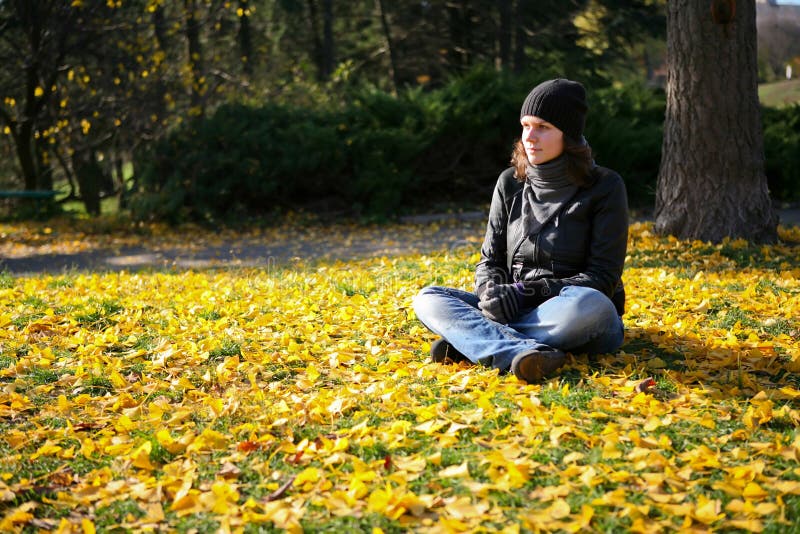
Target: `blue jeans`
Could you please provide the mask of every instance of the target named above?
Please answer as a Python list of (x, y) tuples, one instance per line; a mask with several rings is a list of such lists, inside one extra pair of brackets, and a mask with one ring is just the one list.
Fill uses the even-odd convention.
[(486, 318), (478, 307), (479, 299), (475, 294), (454, 288), (433, 286), (422, 289), (413, 300), (415, 312), (420, 321), (430, 330), (443, 338), (472, 362), (507, 371), (515, 355), (529, 350), (555, 348), (566, 352), (595, 354), (614, 352), (622, 345), (624, 334), (623, 323), (610, 299), (596, 289), (578, 286), (566, 286), (557, 295), (535, 308), (525, 310), (510, 324), (504, 325)]

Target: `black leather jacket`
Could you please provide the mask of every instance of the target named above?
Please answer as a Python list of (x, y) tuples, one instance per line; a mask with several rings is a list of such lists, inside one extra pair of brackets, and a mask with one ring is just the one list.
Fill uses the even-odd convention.
[(525, 236), (522, 218), (523, 183), (514, 179), (512, 167), (500, 175), (494, 191), (485, 238), (481, 250), (481, 259), (476, 268), (476, 292), (480, 293), (489, 279), (499, 283), (522, 282), (525, 289), (524, 306), (533, 307), (558, 294), (564, 286), (573, 285), (592, 287), (607, 295), (614, 303), (620, 316), (624, 311), (625, 294), (621, 278), (626, 254), (628, 226), (627, 197), (624, 182), (616, 172), (602, 167), (595, 167), (592, 172), (590, 185), (579, 188), (573, 197), (545, 224), (537, 235)]

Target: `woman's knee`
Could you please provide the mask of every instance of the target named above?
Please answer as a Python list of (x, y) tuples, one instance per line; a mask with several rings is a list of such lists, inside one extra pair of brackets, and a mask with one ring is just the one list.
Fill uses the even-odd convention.
[(437, 286), (429, 286), (422, 289), (413, 299), (412, 303), (416, 316), (430, 327), (425, 318), (434, 320), (438, 317), (445, 317), (449, 316), (457, 310), (461, 310), (465, 306), (477, 308), (477, 296), (468, 292), (453, 288)]
[(539, 334), (545, 337), (542, 341), (553, 343), (559, 347), (570, 347), (595, 337), (611, 328), (619, 322), (618, 316), (611, 300), (602, 293), (594, 289), (577, 286), (568, 286), (561, 291), (558, 297), (550, 300), (540, 307), (539, 317), (545, 327), (545, 333)]
[(429, 315), (436, 310), (438, 301), (444, 293), (444, 288), (437, 286), (428, 286), (419, 291), (412, 301), (413, 308), (417, 317), (424, 321), (423, 318)]
[(594, 289), (577, 286), (568, 286), (560, 292), (558, 296), (547, 301), (532, 312), (535, 319), (533, 326), (523, 325), (520, 331), (542, 343), (564, 350), (571, 350), (576, 347), (580, 347), (594, 340), (607, 337), (611, 333), (621, 330), (621, 323), (611, 300), (602, 293)]
[(618, 316), (616, 309), (612, 301), (604, 294), (598, 290), (592, 288), (580, 286), (566, 286), (559, 294), (563, 301), (564, 311), (577, 320), (581, 318), (594, 320), (591, 322), (606, 322), (617, 318)]
[(436, 286), (427, 286), (422, 289), (414, 296), (413, 300), (413, 304), (416, 310), (418, 305), (424, 304), (428, 301), (441, 295), (443, 288)]

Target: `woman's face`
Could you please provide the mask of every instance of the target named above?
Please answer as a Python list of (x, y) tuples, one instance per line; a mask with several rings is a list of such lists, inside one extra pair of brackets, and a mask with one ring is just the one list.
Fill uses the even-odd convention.
[(564, 149), (564, 143), (563, 132), (550, 123), (536, 116), (526, 115), (521, 118), (522, 132), (521, 138), (529, 163), (533, 165), (537, 165), (545, 163), (561, 155)]

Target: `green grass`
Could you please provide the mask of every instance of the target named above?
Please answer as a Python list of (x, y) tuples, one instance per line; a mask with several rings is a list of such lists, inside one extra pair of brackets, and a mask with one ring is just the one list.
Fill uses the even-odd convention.
[(796, 79), (779, 81), (760, 85), (758, 90), (760, 102), (764, 105), (770, 107), (780, 107), (800, 103), (800, 78)]
[(224, 339), (220, 347), (214, 349), (209, 352), (209, 361), (214, 362), (218, 362), (223, 360), (228, 357), (241, 355), (241, 348), (240, 343), (230, 339)]
[[(53, 332), (8, 328), (8, 338), (0, 338), (0, 383), (7, 397), (0, 399), (0, 480), (15, 491), (15, 499), (0, 505), (3, 514), (30, 501), (35, 522), (20, 526), (20, 531), (52, 530), (75, 509), (93, 521), (99, 533), (146, 529), (144, 488), (158, 488), (166, 519), (151, 529), (175, 532), (207, 532), (227, 528), (225, 514), (198, 510), (183, 516), (169, 507), (184, 478), (208, 500), (213, 484), (227, 484), (239, 494), (234, 510), (252, 500), (258, 513), (278, 487), (310, 468), (319, 470), (319, 482), (289, 487), (275, 504), (303, 510), (298, 525), (308, 532), (424, 531), (453, 519), (457, 506), (487, 506), (462, 518), (466, 531), (497, 531), (517, 524), (522, 532), (535, 531), (526, 518), (551, 519), (546, 512), (558, 500), (573, 522), (587, 505), (595, 514), (585, 532), (633, 531), (640, 514), (666, 532), (680, 531), (686, 518), (658, 505), (643, 480), (664, 475), (663, 492), (679, 492), (669, 484), (683, 484), (688, 506), (700, 497), (716, 499), (722, 511), (736, 498), (718, 488), (730, 478), (729, 469), (764, 464), (756, 479), (770, 494), (763, 501), (787, 503), (782, 512), (790, 524), (800, 523), (800, 498), (771, 484), (799, 480), (796, 462), (800, 402), (791, 388), (800, 388), (790, 356), (798, 323), (786, 308), (798, 288), (792, 276), (774, 274), (774, 250), (735, 245), (707, 247), (650, 238), (631, 250), (636, 260), (653, 265), (625, 272), (631, 307), (624, 350), (612, 355), (574, 355), (564, 373), (543, 385), (522, 385), (513, 376), (477, 366), (430, 364), (422, 346), (434, 337), (406, 311), (415, 291), (429, 279), (469, 286), (472, 266), (461, 257), (354, 262), (326, 281), (314, 267), (298, 266), (296, 272), (154, 273), (89, 277), (77, 276), (14, 279), (15, 304), (2, 307), (8, 323), (24, 326), (39, 312), (57, 316)], [(369, 508), (370, 497), (387, 491), (428, 501), (421, 518), (407, 512), (398, 520)], [(365, 492), (345, 516), (332, 511), (357, 475), (364, 476)], [(692, 466), (692, 453), (707, 445), (723, 467)], [(115, 493), (74, 506), (69, 491), (101, 491), (110, 486)], [(150, 467), (131, 466), (131, 453), (143, 444), (150, 445)], [(278, 532), (276, 525), (264, 518), (241, 527), (247, 532)], [(792, 531), (776, 516), (762, 518), (765, 532)], [(651, 375), (657, 383), (653, 391), (637, 395), (634, 384)], [(567, 492), (546, 501), (535, 494), (561, 487)], [(504, 486), (503, 477), (515, 467), (523, 474)], [(798, 264), (792, 248), (779, 251), (792, 265)], [(349, 305), (357, 319), (343, 319), (339, 311)], [(707, 529), (736, 532), (732, 526), (716, 523)], [(203, 445), (202, 434), (221, 436)], [(41, 362), (45, 347), (55, 360)], [(54, 444), (61, 450), (41, 452)], [(704, 530), (696, 520), (689, 528)]]

